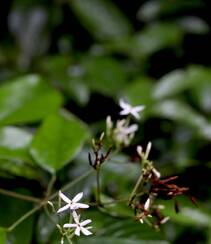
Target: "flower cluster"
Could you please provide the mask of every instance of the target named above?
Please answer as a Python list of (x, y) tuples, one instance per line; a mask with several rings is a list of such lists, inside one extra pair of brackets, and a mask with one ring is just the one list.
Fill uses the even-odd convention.
[[(59, 192), (59, 197), (66, 203), (63, 207), (59, 208), (57, 212), (58, 214), (68, 210), (70, 214), (72, 217), (73, 222), (67, 223), (63, 225), (63, 228), (68, 228), (69, 231), (67, 232), (62, 233), (62, 237), (61, 244), (63, 241), (63, 236), (70, 234), (72, 238), (74, 235), (79, 236), (80, 236), (81, 231), (84, 235), (90, 235), (93, 233), (88, 230), (92, 228), (91, 226), (87, 226), (86, 228), (86, 225), (90, 224), (92, 221), (89, 219), (82, 221), (80, 221), (80, 216), (77, 212), (77, 210), (81, 209), (85, 209), (89, 208), (89, 205), (82, 203), (78, 202), (82, 199), (83, 195), (83, 192), (78, 193), (73, 199), (70, 199), (64, 194), (60, 191)], [(72, 233), (71, 231), (72, 228)]]
[(134, 107), (127, 103), (122, 99), (120, 99), (119, 104), (122, 109), (120, 112), (120, 115), (129, 116), (125, 119), (117, 120), (115, 128), (113, 121), (112, 121), (110, 116), (107, 117), (106, 122), (106, 132), (108, 137), (112, 139), (117, 147), (119, 148), (129, 146), (131, 142), (134, 137), (135, 133), (138, 129), (138, 125), (136, 124), (130, 124), (130, 116), (134, 117), (136, 119), (140, 119), (140, 117), (139, 112), (140, 112), (144, 109), (144, 105), (136, 106)]

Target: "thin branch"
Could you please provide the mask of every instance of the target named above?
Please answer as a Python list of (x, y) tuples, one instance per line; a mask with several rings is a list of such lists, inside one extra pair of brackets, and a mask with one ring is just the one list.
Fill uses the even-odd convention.
[[(29, 211), (12, 224), (11, 226), (6, 229), (9, 232), (15, 229), (18, 225), (29, 217), (44, 206), (46, 205), (48, 200), (51, 200), (55, 198), (58, 194), (58, 192), (56, 192), (53, 194), (47, 199), (45, 197), (45, 199), (41, 201), (41, 200), (23, 195), (17, 194), (18, 193), (12, 194), (14, 193), (9, 191), (3, 190), (3, 192), (6, 191), (7, 194), (5, 195), (14, 196), (12, 197), (18, 196), (19, 199), (28, 200), (29, 202), (29, 199), (35, 199), (32, 201), (38, 203), (40, 204)], [(68, 184), (63, 187), (62, 190), (64, 191), (69, 188), (73, 186), (83, 179), (85, 178), (93, 172), (93, 170), (90, 170), (74, 180)]]
[(53, 174), (51, 179), (48, 185), (46, 193), (46, 199), (49, 197), (52, 191), (53, 186), (56, 180), (56, 176), (57, 175)]
[(41, 208), (44, 204), (43, 203), (41, 204), (29, 211), (21, 217), (16, 221), (8, 228), (6, 229), (9, 233), (10, 232), (18, 226), (18, 225), (29, 217)]
[[(62, 186), (61, 191), (65, 191), (73, 186), (82, 180), (90, 175), (93, 171), (93, 169), (92, 169), (88, 171), (74, 180), (67, 184), (63, 187)], [(58, 196), (59, 191), (56, 192), (50, 196), (48, 200), (51, 200)]]
[(11, 191), (0, 188), (0, 193), (4, 195), (11, 196), (11, 197), (27, 201), (35, 203), (40, 203), (41, 201), (41, 199), (30, 196), (25, 195), (21, 194)]

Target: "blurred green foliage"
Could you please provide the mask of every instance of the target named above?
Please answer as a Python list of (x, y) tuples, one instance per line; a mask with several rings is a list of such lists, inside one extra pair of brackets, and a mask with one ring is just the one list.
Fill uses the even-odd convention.
[[(171, 217), (171, 221), (158, 232), (147, 226), (125, 219), (119, 219), (97, 211), (93, 207), (87, 214), (93, 221), (95, 236), (80, 240), (76, 243), (121, 243), (125, 244), (148, 243), (180, 243), (185, 240), (191, 243), (211, 243), (211, 185), (210, 181), (211, 171), (210, 145), (211, 137), (211, 69), (209, 44), (210, 40), (210, 21), (207, 12), (207, 2), (202, 0), (187, 1), (177, 0), (119, 1), (103, 0), (31, 1), (19, 0), (5, 1), (1, 2), (0, 29), (0, 93), (0, 173), (1, 179), (0, 188), (42, 197), (48, 184), (51, 174), (57, 173), (56, 189), (90, 169), (87, 158), (91, 139), (105, 129), (105, 117), (110, 114), (115, 117), (118, 112), (118, 99), (123, 96), (133, 105), (145, 104), (146, 108), (140, 123), (140, 131), (133, 145), (116, 158), (103, 165), (102, 185), (106, 193), (105, 199), (117, 198), (128, 194), (131, 190), (131, 185), (135, 182), (139, 169), (138, 165), (131, 163), (130, 153), (135, 151), (135, 144), (145, 145), (150, 140), (153, 144), (152, 157), (163, 176), (180, 175), (180, 183), (191, 188), (191, 194), (197, 198), (198, 208), (187, 199), (179, 199), (181, 210), (179, 214), (175, 214), (173, 203), (161, 200), (166, 207), (164, 213)], [(4, 228), (8, 227), (23, 214), (32, 208), (31, 204), (0, 194), (0, 243), (32, 243), (58, 243), (60, 239), (55, 227), (43, 212), (38, 212), (36, 216), (28, 219), (8, 235)], [(89, 196), (93, 196), (94, 177), (87, 177), (68, 191), (73, 194), (83, 190)], [(121, 204), (113, 204), (111, 214), (132, 214)]]

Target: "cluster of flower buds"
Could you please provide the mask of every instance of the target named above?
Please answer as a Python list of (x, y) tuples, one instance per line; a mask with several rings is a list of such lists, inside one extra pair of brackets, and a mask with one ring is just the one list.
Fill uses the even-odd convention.
[[(145, 152), (141, 146), (137, 146), (137, 152), (139, 156), (141, 159), (142, 168), (141, 175), (141, 183), (144, 188), (145, 184), (147, 186), (147, 190), (146, 190), (142, 188), (141, 191), (146, 192), (144, 195), (144, 201), (142, 200), (142, 196), (141, 198), (137, 198), (138, 195), (139, 197), (139, 192), (136, 192), (131, 200), (130, 204), (132, 208), (134, 208), (136, 216), (136, 219), (140, 221), (142, 223), (144, 223), (144, 221), (148, 223), (151, 222), (147, 219), (149, 218), (156, 217), (154, 214), (158, 212), (157, 207), (154, 203), (156, 196), (156, 194), (154, 194), (148, 190), (149, 188), (150, 190), (149, 185), (153, 179), (159, 179), (161, 176), (160, 172), (154, 167), (153, 162), (149, 160), (149, 155), (151, 150), (152, 144), (153, 143), (149, 142), (146, 148)], [(147, 195), (147, 200), (146, 198)]]
[(144, 105), (136, 106), (134, 107), (124, 101), (125, 100), (120, 99), (119, 104), (122, 109), (120, 112), (120, 115), (127, 116), (129, 116), (125, 119), (117, 120), (115, 127), (114, 124), (110, 116), (107, 117), (106, 122), (106, 131), (107, 137), (109, 137), (115, 144), (117, 148), (125, 147), (130, 145), (132, 140), (134, 137), (135, 133), (138, 129), (138, 125), (136, 124), (130, 124), (130, 118), (131, 116), (135, 118), (136, 119), (140, 119), (140, 117), (139, 112), (140, 112), (144, 109)]
[(137, 146), (137, 152), (140, 157), (142, 160), (142, 171), (143, 177), (151, 179), (159, 179), (161, 176), (160, 172), (154, 167), (153, 162), (148, 159), (150, 151), (151, 151), (152, 144), (150, 141), (147, 146), (146, 151), (144, 152), (142, 147), (141, 146)]
[[(64, 238), (72, 239), (74, 235), (79, 236), (80, 236), (80, 232), (81, 233), (85, 235), (90, 235), (93, 233), (89, 230), (93, 227), (87, 225), (93, 222), (89, 219), (81, 221), (80, 220), (80, 215), (78, 214), (78, 210), (81, 209), (85, 209), (89, 208), (89, 205), (82, 203), (79, 202), (83, 196), (83, 192), (78, 193), (73, 199), (69, 199), (66, 195), (59, 191), (59, 201), (60, 203), (62, 199), (65, 203), (65, 205), (61, 207), (57, 210), (58, 215), (59, 214), (65, 211), (68, 211), (71, 217), (69, 223), (65, 223), (62, 227), (58, 224), (57, 223), (57, 228), (58, 228), (62, 236), (61, 240), (61, 244), (65, 243), (64, 242)], [(50, 205), (52, 205), (51, 201), (50, 203), (49, 201)]]
[(103, 142), (104, 134), (103, 132), (98, 140), (92, 140), (92, 145), (93, 149), (94, 159), (92, 159), (92, 157), (91, 153), (88, 154), (89, 164), (95, 169), (96, 169), (107, 160), (111, 152), (112, 148), (112, 146), (109, 147), (106, 153), (102, 152), (103, 148)]
[[(146, 222), (158, 229), (160, 225), (165, 223), (169, 220), (169, 216), (165, 217), (161, 212), (161, 210), (164, 206), (155, 204), (155, 200), (158, 198), (166, 199), (170, 199), (174, 198), (179, 195), (186, 194), (189, 189), (185, 187), (180, 187), (175, 184), (170, 183), (178, 177), (176, 176), (161, 180), (161, 173), (154, 167), (153, 162), (149, 160), (149, 155), (152, 145), (150, 141), (146, 147), (146, 151), (144, 152), (142, 147), (140, 146), (137, 147), (137, 152), (141, 160), (142, 165), (141, 180), (142, 188), (140, 192), (136, 192), (131, 200), (130, 205), (135, 209), (136, 219), (142, 223)], [(155, 219), (153, 223), (147, 218), (149, 217)], [(141, 196), (139, 198), (136, 196)], [(140, 193), (144, 192), (144, 194)], [(146, 186), (146, 188), (143, 187)], [(142, 200), (145, 199), (145, 201)], [(147, 200), (146, 198), (147, 195)]]

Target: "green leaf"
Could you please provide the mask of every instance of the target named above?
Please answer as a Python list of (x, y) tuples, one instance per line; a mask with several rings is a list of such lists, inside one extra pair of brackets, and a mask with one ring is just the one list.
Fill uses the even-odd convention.
[(159, 201), (159, 202), (166, 207), (161, 211), (165, 214), (163, 215), (169, 216), (171, 220), (176, 222), (182, 225), (192, 226), (196, 226), (211, 227), (211, 218), (210, 214), (206, 211), (204, 210), (202, 206), (198, 207), (194, 206), (190, 200), (189, 199), (182, 196), (177, 198), (178, 203), (180, 207), (178, 208), (180, 209), (179, 213), (176, 213), (174, 209), (174, 202), (172, 201)]
[(186, 17), (182, 18), (177, 21), (181, 26), (184, 30), (184, 31), (195, 34), (206, 34), (209, 30), (210, 29), (207, 23), (203, 20), (197, 17), (192, 17), (192, 16), (190, 17)]
[(186, 79), (186, 75), (185, 71), (181, 70), (175, 70), (165, 75), (160, 79), (159, 80), (157, 84), (155, 84), (153, 91), (153, 97), (156, 99), (162, 99), (176, 94), (180, 92), (188, 87), (192, 81)]
[(132, 82), (124, 89), (124, 93), (126, 97), (127, 97), (131, 104), (136, 105), (145, 105), (146, 107), (144, 111), (143, 112), (144, 115), (148, 114), (150, 111), (150, 109), (154, 103), (152, 95), (153, 88), (153, 84), (151, 79), (143, 76), (144, 77), (139, 77), (138, 79), (133, 82)]
[(172, 3), (168, 1), (150, 0), (144, 3), (139, 10), (137, 15), (138, 19), (142, 20), (143, 21), (150, 21), (155, 19), (159, 17), (160, 16), (170, 15), (172, 16), (180, 11), (183, 11), (187, 9), (191, 9), (200, 8), (202, 5), (203, 7), (203, 2), (200, 0), (185, 0), (187, 1), (179, 0), (175, 0), (173, 5)]
[(6, 231), (2, 228), (0, 228), (0, 242), (1, 244), (5, 244), (6, 240)]
[(0, 124), (19, 124), (33, 122), (37, 121), (47, 116), (47, 114), (57, 110), (62, 103), (62, 98), (60, 94), (49, 86), (46, 81), (39, 76), (35, 75), (28, 75), (16, 79), (11, 82), (1, 86), (0, 91)]
[(209, 84), (211, 80), (211, 69), (200, 66), (191, 66), (187, 68), (189, 69), (183, 70), (175, 70), (163, 76), (158, 82), (155, 86), (153, 92), (153, 97), (156, 99), (161, 99), (169, 97), (177, 94), (189, 89), (194, 89), (198, 90), (203, 85)]
[(32, 160), (28, 152), (28, 149), (32, 139), (32, 134), (31, 134), (25, 130), (18, 128), (10, 126), (6, 127), (0, 128), (0, 159), (11, 159), (24, 161), (29, 162), (33, 161)]
[(70, 5), (75, 13), (78, 17), (81, 22), (88, 31), (98, 39), (103, 39), (110, 40), (119, 38), (127, 36), (131, 33), (131, 26), (126, 18), (120, 11), (111, 1), (107, 0), (79, 0), (75, 1), (71, 1)]
[(31, 134), (25, 130), (10, 126), (0, 128), (0, 169), (3, 170), (6, 175), (9, 176), (13, 175), (20, 176), (32, 179), (38, 179), (40, 174), (34, 162), (29, 153), (29, 148), (32, 138), (32, 134)]
[(139, 57), (148, 56), (164, 48), (173, 47), (178, 45), (182, 43), (181, 42), (183, 37), (183, 31), (180, 26), (174, 23), (166, 22), (167, 23), (158, 22), (147, 26), (144, 30), (138, 33), (134, 36), (131, 44), (130, 45), (130, 49), (134, 55), (135, 56)]
[(153, 110), (152, 108), (152, 113), (156, 116), (174, 120), (178, 122), (189, 126), (193, 129), (194, 129), (197, 134), (206, 139), (211, 140), (211, 126), (210, 124), (204, 116), (198, 113), (187, 104), (180, 100), (173, 99), (165, 100), (154, 105)]
[(109, 179), (109, 184), (113, 185), (111, 192), (117, 196), (119, 195), (120, 196), (124, 198), (124, 197), (129, 195), (132, 189), (131, 182), (131, 181), (135, 183), (135, 180), (138, 178), (140, 171), (139, 165), (131, 164), (133, 163), (128, 163), (129, 159), (123, 155), (119, 154), (118, 156), (114, 157), (107, 162), (109, 163), (105, 163), (103, 166), (101, 174), (101, 181), (102, 187), (106, 187), (108, 184), (108, 177)]
[(104, 244), (108, 244), (112, 243), (119, 244), (154, 244), (166, 244), (170, 243), (166, 241), (153, 240), (135, 239), (126, 238), (108, 237), (90, 237), (88, 238), (80, 238), (78, 242), (78, 244), (84, 244), (82, 243), (91, 244), (100, 244), (98, 243)]
[(109, 95), (111, 94), (115, 94), (125, 85), (126, 81), (126, 73), (122, 66), (116, 60), (109, 57), (89, 57), (89, 59), (86, 59), (84, 63), (85, 73), (86, 71), (86, 77), (85, 75), (86, 82), (91, 89), (100, 92), (105, 93)]
[(190, 92), (191, 92), (191, 96), (192, 96), (194, 101), (198, 104), (201, 109), (207, 113), (210, 113), (211, 111), (211, 95), (210, 97), (211, 91), (211, 74), (210, 72), (210, 76), (206, 81), (202, 82), (200, 81), (198, 86), (193, 87)]
[[(7, 228), (9, 227), (21, 217), (33, 208), (33, 204), (32, 203), (5, 196), (0, 195), (1, 208), (5, 211), (0, 211), (0, 226)], [(32, 235), (32, 230), (33, 226), (34, 216), (31, 216), (24, 221), (19, 225), (12, 231), (7, 234), (7, 239), (8, 243), (19, 244), (19, 243), (23, 244), (27, 244), (31, 243)], [(20, 189), (15, 190), (15, 191), (22, 194), (26, 194), (26, 190)]]
[(73, 159), (80, 149), (83, 143), (86, 139), (88, 135), (87, 129), (81, 121), (67, 112), (63, 111), (55, 114), (49, 115), (38, 130), (33, 139), (32, 144), (30, 150), (31, 154), (37, 163), (41, 166), (47, 170), (52, 173), (60, 169), (72, 159)]

